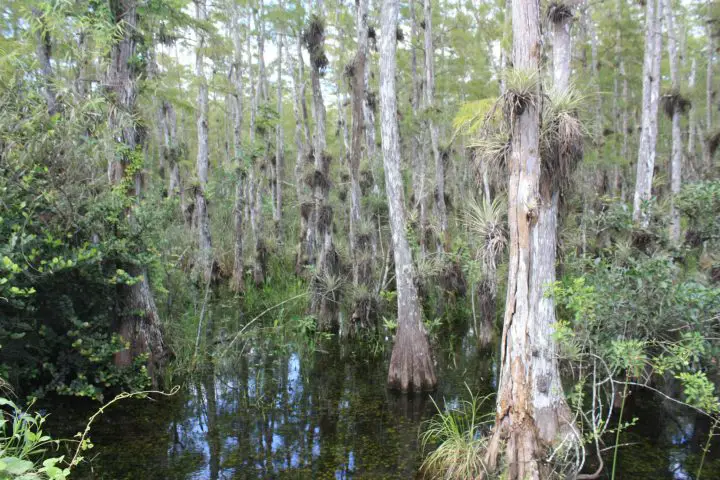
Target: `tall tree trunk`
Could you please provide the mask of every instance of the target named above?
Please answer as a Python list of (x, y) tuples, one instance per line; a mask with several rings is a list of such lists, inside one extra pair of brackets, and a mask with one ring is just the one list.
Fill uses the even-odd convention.
[(671, 0), (665, 0), (665, 16), (668, 35), (668, 49), (670, 64), (672, 87), (671, 95), (665, 100), (669, 103), (666, 109), (671, 115), (672, 127), (671, 187), (670, 239), (677, 244), (680, 240), (680, 213), (675, 204), (675, 198), (680, 192), (681, 187), (683, 147), (682, 143), (681, 122), (682, 107), (681, 103), (679, 67), (677, 36), (672, 8)]
[[(506, 307), (501, 344), (501, 363), (496, 412), (496, 425), (488, 447), (488, 466), (495, 471), (501, 446), (505, 449), (508, 480), (544, 478), (541, 462), (544, 450), (556, 443), (569, 413), (565, 402), (557, 362), (557, 348), (552, 336), (554, 319), (554, 301), (545, 295), (545, 288), (555, 280), (555, 259), (558, 193), (556, 183), (542, 166), (540, 156), (540, 118), (542, 93), (539, 83), (531, 100), (521, 100), (521, 108), (517, 109), (511, 126), (512, 150), (508, 160), (510, 173), (508, 186), (510, 250)], [(538, 0), (513, 0), (512, 9), (513, 40), (513, 68), (526, 73), (540, 75), (541, 38)], [(561, 90), (567, 88), (569, 81), (570, 43), (569, 25), (571, 14), (553, 15), (553, 73), (555, 88)], [(546, 158), (542, 162), (553, 162), (559, 159)]]
[(301, 45), (301, 35), (298, 35), (296, 44), (297, 48), (296, 60), (297, 68), (292, 68), (294, 91), (294, 112), (296, 125), (295, 130), (296, 157), (295, 176), (297, 201), (300, 207), (300, 217), (299, 240), (296, 255), (296, 274), (301, 275), (305, 266), (310, 263), (311, 250), (310, 239), (311, 221), (314, 205), (310, 196), (307, 183), (303, 174), (307, 172), (311, 159), (311, 153), (309, 123), (305, 98), (304, 73)]
[[(376, 128), (375, 115), (377, 108), (377, 95), (371, 91), (370, 78), (371, 78), (372, 62), (366, 62), (364, 83), (365, 93), (364, 109), (365, 133), (367, 148), (367, 155), (372, 183), (372, 194), (376, 196), (381, 196), (378, 180), (381, 176), (382, 162), (378, 154), (376, 134)], [(381, 221), (378, 214), (374, 214), (371, 219), (378, 226), (371, 238), (371, 244), (373, 263), (375, 269), (379, 264), (379, 260), (383, 256), (378, 254), (378, 244), (382, 238)], [(370, 54), (366, 49), (366, 57)]]
[[(110, 62), (107, 74), (107, 84), (112, 94), (110, 100), (114, 105), (109, 117), (110, 128), (119, 132), (119, 151), (124, 152), (120, 158), (110, 162), (108, 170), (110, 183), (115, 186), (125, 185), (126, 194), (131, 196), (132, 179), (126, 179), (126, 172), (136, 152), (142, 151), (142, 134), (133, 121), (126, 120), (136, 116), (136, 101), (138, 93), (136, 82), (138, 74), (132, 63), (136, 50), (136, 37), (134, 33), (138, 24), (137, 5), (136, 0), (122, 0), (113, 4), (112, 14), (117, 25), (122, 26), (122, 36), (111, 45)], [(119, 285), (120, 313), (117, 328), (119, 335), (129, 344), (129, 348), (115, 354), (114, 360), (115, 366), (128, 367), (139, 354), (149, 354), (149, 372), (155, 383), (157, 373), (156, 369), (163, 360), (165, 349), (158, 312), (149, 283), (146, 269), (142, 266), (131, 264), (124, 267), (128, 274), (140, 279), (132, 284)], [(139, 170), (132, 173), (136, 176), (142, 174)], [(130, 213), (129, 209), (126, 214), (129, 219)]]
[(47, 28), (43, 13), (37, 9), (33, 7), (32, 14), (37, 20), (39, 24), (36, 28), (36, 52), (41, 71), (43, 86), (43, 92), (45, 96), (49, 115), (56, 113), (57, 106), (56, 93), (53, 82), (53, 71), (51, 63), (52, 49), (52, 43), (50, 34)]
[[(254, 158), (250, 180), (250, 196), (248, 200), (251, 204), (250, 211), (254, 242), (253, 282), (259, 288), (265, 281), (266, 274), (267, 250), (263, 236), (264, 226), (264, 218), (262, 208), (262, 202), (264, 186), (263, 178), (266, 174), (267, 166), (271, 162), (269, 158), (270, 148), (270, 140), (267, 132), (263, 130), (261, 134), (264, 140), (264, 150), (262, 159)], [(257, 117), (259, 105), (267, 106), (269, 89), (264, 58), (264, 3), (260, 0), (257, 12), (255, 12), (255, 27), (257, 31), (258, 62), (257, 83), (254, 93), (253, 109), (255, 120)], [(258, 133), (256, 119), (252, 124), (251, 139), (255, 149), (255, 140)]]
[(370, 284), (372, 278), (371, 225), (369, 221), (363, 222), (361, 207), (360, 167), (365, 141), (365, 122), (364, 113), (365, 85), (364, 81), (368, 46), (368, 0), (358, 0), (356, 14), (357, 50), (353, 61), (352, 90), (352, 134), (349, 164), (351, 185), (350, 190), (351, 201), (350, 216), (350, 237), (351, 253), (353, 257), (353, 282), (355, 294), (353, 311), (351, 317), (353, 330), (358, 330), (369, 326), (371, 309)]
[(647, 0), (646, 7), (645, 48), (643, 71), (643, 90), (641, 131), (637, 167), (635, 191), (633, 201), (633, 219), (640, 222), (644, 228), (649, 224), (649, 214), (646, 203), (650, 201), (652, 196), (652, 183), (655, 163), (657, 136), (657, 121), (660, 87), (660, 66), (662, 37), (660, 28), (661, 0)]
[(387, 382), (389, 387), (405, 392), (412, 391), (433, 390), (437, 382), (431, 351), (421, 314), (417, 288), (415, 282), (415, 270), (406, 234), (406, 222), (403, 185), (400, 169), (400, 152), (396, 89), (396, 64), (397, 32), (399, 4), (398, 0), (383, 0), (381, 16), (380, 69), (380, 100), (382, 147), (385, 171), (385, 181), (389, 207), (396, 278), (398, 306), (398, 328), (391, 357)]
[[(697, 179), (698, 166), (696, 149), (697, 119), (697, 108), (691, 101), (690, 109), (688, 115), (687, 156), (688, 161), (687, 164), (690, 170), (693, 179)], [(693, 57), (691, 64), (690, 73), (688, 81), (688, 91), (693, 92), (695, 88), (697, 69), (697, 60)]]
[[(621, 126), (622, 134), (621, 157), (625, 162), (629, 157), (629, 134), (630, 136), (629, 127), (629, 92), (628, 77), (626, 73), (624, 57), (620, 59), (619, 74), (622, 79), (622, 117)], [(626, 182), (620, 177), (620, 197), (622, 202), (624, 203), (626, 198)]]
[(169, 166), (170, 173), (168, 187), (168, 194), (171, 198), (176, 196), (179, 200), (181, 214), (186, 226), (191, 226), (192, 216), (189, 212), (184, 188), (181, 177), (180, 168), (180, 162), (183, 149), (178, 141), (177, 128), (177, 118), (175, 110), (172, 104), (168, 101), (163, 101), (163, 109), (165, 120), (164, 124), (167, 130), (167, 136), (168, 142), (167, 146), (168, 158), (167, 162)]
[(443, 156), (440, 151), (438, 128), (433, 117), (434, 113), (434, 93), (435, 87), (434, 64), (434, 51), (432, 35), (432, 23), (431, 0), (424, 0), (424, 19), (425, 25), (424, 29), (425, 61), (425, 108), (428, 114), (428, 125), (431, 147), (435, 168), (435, 207), (439, 225), (440, 235), (438, 251), (446, 251), (449, 247), (449, 238), (447, 212), (445, 200), (445, 170)]
[[(206, 191), (208, 179), (209, 163), (208, 98), (208, 86), (204, 71), (204, 51), (206, 47), (206, 35), (201, 27), (198, 31), (198, 43), (196, 51), (196, 75), (199, 81), (197, 103), (197, 130), (198, 142), (196, 167), (198, 179), (198, 185), (195, 191), (195, 212), (197, 220), (199, 256), (198, 261), (204, 282), (209, 282), (212, 276), (213, 262), (212, 245)], [(207, 21), (207, 12), (205, 0), (195, 0), (197, 19), (202, 22)]]
[(242, 150), (243, 91), (242, 74), (242, 40), (240, 36), (239, 7), (233, 3), (232, 19), (234, 54), (234, 63), (232, 67), (232, 81), (234, 89), (231, 99), (234, 103), (233, 114), (233, 132), (236, 182), (234, 205), (233, 209), (234, 237), (233, 250), (234, 258), (232, 275), (230, 283), (231, 290), (237, 293), (244, 291), (244, 252), (243, 247), (244, 187), (245, 173), (244, 156)]
[(316, 269), (311, 307), (313, 311), (318, 317), (318, 327), (324, 331), (338, 331), (338, 303), (336, 281), (339, 265), (339, 259), (333, 243), (332, 233), (333, 209), (329, 204), (330, 166), (331, 157), (326, 151), (326, 114), (320, 81), (327, 59), (324, 50), (324, 22), (322, 1), (316, 0), (316, 13), (312, 19), (311, 31), (306, 36), (306, 44), (311, 58), (311, 80), (315, 126), (313, 142), (313, 151), (315, 166), (313, 185), (315, 206), (313, 217), (317, 256)]
[[(428, 234), (427, 201), (425, 190), (426, 180), (426, 156), (422, 151), (422, 144), (420, 138), (420, 132), (413, 132), (411, 139), (413, 174), (413, 187), (414, 201), (418, 216), (418, 235), (421, 259), (426, 257), (428, 251), (427, 244)], [(418, 26), (414, 0), (410, 0), (411, 28), (411, 56), (412, 90), (411, 104), (414, 120), (418, 122), (423, 86), (423, 82), (418, 73), (417, 50), (416, 44), (419, 40)]]
[(706, 107), (705, 138), (703, 142), (704, 171), (707, 176), (712, 170), (712, 157), (714, 153), (710, 147), (710, 140), (714, 133), (714, 124), (713, 114), (716, 107), (714, 106), (715, 92), (713, 87), (714, 77), (715, 38), (712, 28), (713, 25), (709, 20), (706, 27), (706, 33), (708, 40), (708, 47), (706, 77)]
[(712, 133), (714, 125), (713, 126), (714, 100), (714, 88), (713, 90), (714, 75), (715, 38), (712, 29), (712, 24), (709, 20), (706, 27), (706, 34), (708, 41), (707, 66), (706, 75), (706, 131), (709, 136)]
[[(615, 33), (615, 53), (618, 69), (618, 75), (614, 75), (613, 79), (614, 83), (613, 90), (613, 109), (612, 113), (614, 125), (614, 133), (616, 141), (615, 145), (617, 158), (625, 160), (625, 150), (627, 133), (623, 124), (623, 118), (626, 114), (626, 107), (623, 96), (621, 98), (621, 82), (625, 82), (624, 75), (624, 59), (621, 44), (621, 35), (620, 28), (617, 27)], [(613, 195), (618, 196), (622, 190), (623, 174), (620, 162), (616, 160), (614, 166), (613, 191)], [(616, 5), (616, 16), (615, 20), (619, 23), (622, 18), (624, 0), (617, 0)]]
[[(277, 79), (276, 91), (277, 99), (277, 113), (278, 119), (276, 128), (275, 163), (275, 180), (274, 215), (273, 219), (278, 241), (282, 242), (282, 228), (281, 224), (282, 208), (282, 192), (284, 160), (284, 134), (282, 121), (283, 107), (282, 57), (283, 49), (283, 32), (279, 32), (277, 36), (278, 40)], [(282, 0), (278, 4), (282, 9)]]

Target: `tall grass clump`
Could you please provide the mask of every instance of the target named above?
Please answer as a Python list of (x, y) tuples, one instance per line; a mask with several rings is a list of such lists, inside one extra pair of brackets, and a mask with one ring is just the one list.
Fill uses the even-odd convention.
[(426, 478), (437, 479), (463, 479), (476, 478), (487, 474), (484, 462), (484, 456), (488, 437), (483, 434), (488, 431), (493, 421), (492, 413), (482, 413), (482, 406), (488, 397), (480, 397), (472, 393), (468, 386), (469, 400), (460, 400), (457, 406), (447, 407), (443, 410), (433, 401), (438, 412), (435, 416), (426, 422), (424, 430), (420, 436), (423, 452), (433, 445), (438, 446), (426, 456), (421, 466), (421, 470)]

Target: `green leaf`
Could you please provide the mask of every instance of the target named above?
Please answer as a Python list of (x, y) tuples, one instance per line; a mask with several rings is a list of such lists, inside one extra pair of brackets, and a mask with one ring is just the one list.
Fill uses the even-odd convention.
[(1, 461), (5, 463), (5, 471), (12, 475), (21, 475), (27, 472), (33, 468), (33, 464), (32, 462), (15, 457), (4, 457)]

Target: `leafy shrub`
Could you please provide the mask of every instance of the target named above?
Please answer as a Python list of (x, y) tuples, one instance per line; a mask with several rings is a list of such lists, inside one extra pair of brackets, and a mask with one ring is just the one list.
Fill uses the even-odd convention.
[(45, 458), (49, 448), (58, 446), (59, 442), (52, 439), (44, 433), (43, 428), (45, 417), (39, 414), (31, 414), (19, 407), (13, 402), (5, 398), (0, 398), (0, 404), (2, 415), (0, 419), (0, 480), (64, 480), (70, 475), (70, 469), (64, 465), (64, 456)]
[[(121, 154), (113, 138), (108, 136), (102, 121), (105, 104), (96, 97), (80, 106), (64, 105), (63, 113), (48, 116), (44, 102), (38, 98), (25, 99), (13, 88), (8, 88), (0, 97), (0, 287), (0, 373), (24, 393), (39, 396), (51, 392), (101, 399), (108, 390), (142, 387), (148, 380), (142, 357), (128, 369), (113, 366), (113, 355), (126, 347), (114, 332), (116, 319), (124, 312), (118, 296), (118, 286), (137, 281), (125, 271), (132, 265), (150, 266), (151, 271), (158, 268), (158, 253), (147, 243), (162, 221), (163, 209), (147, 208), (145, 203), (128, 195), (123, 188), (108, 189), (104, 172), (108, 156)], [(132, 155), (131, 171), (142, 167), (142, 155)]]

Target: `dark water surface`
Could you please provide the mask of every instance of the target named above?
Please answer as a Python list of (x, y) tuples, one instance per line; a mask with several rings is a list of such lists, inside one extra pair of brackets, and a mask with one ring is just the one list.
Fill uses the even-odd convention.
[[(368, 353), (350, 345), (320, 345), (315, 351), (259, 335), (247, 343), (245, 353), (233, 362), (223, 361), (209, 368), (174, 397), (151, 400), (128, 400), (110, 408), (95, 424), (90, 435), (95, 446), (88, 454), (90, 466), (77, 477), (92, 479), (253, 479), (257, 478), (378, 479), (415, 479), (421, 460), (417, 436), (422, 422), (434, 414), (435, 408), (429, 396), (404, 397), (385, 391), (386, 362), (382, 357), (368, 362)], [(626, 418), (639, 417), (638, 421), (620, 441), (631, 444), (621, 448), (617, 479), (692, 479), (699, 460), (699, 447), (707, 439), (708, 424), (690, 413), (659, 401), (639, 391), (629, 398)], [(466, 384), (482, 397), (494, 391), (495, 354), (477, 351), (470, 336), (461, 341), (439, 340), (439, 389), (431, 396), (441, 405), (467, 398)], [(54, 407), (50, 427), (74, 432), (80, 429), (92, 408)], [(716, 447), (707, 460), (702, 479), (720, 479), (720, 462)], [(493, 409), (492, 398), (484, 405), (489, 411)]]

